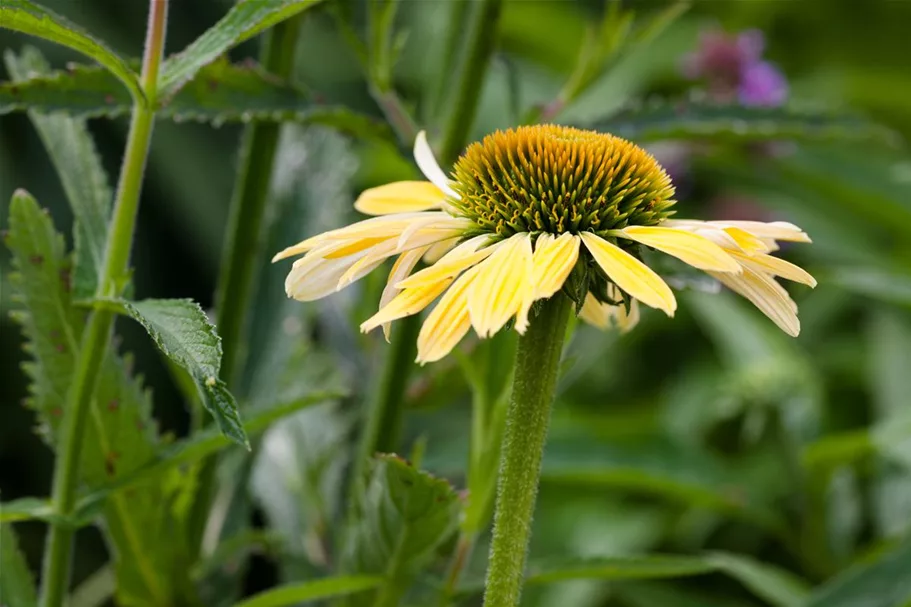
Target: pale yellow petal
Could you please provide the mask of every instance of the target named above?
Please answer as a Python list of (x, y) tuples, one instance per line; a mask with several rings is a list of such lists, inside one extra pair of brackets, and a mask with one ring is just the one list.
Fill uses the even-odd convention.
[(686, 230), (667, 227), (653, 226), (631, 226), (612, 233), (656, 249), (673, 256), (698, 269), (740, 273), (740, 266), (724, 249), (707, 238)]
[(434, 244), (426, 253), (423, 259), (424, 263), (429, 264), (434, 264), (444, 255), (457, 245), (459, 241), (458, 237)]
[[(487, 337), (497, 332), (508, 320), (519, 312), (521, 306), (531, 295), (533, 287), (531, 280), (532, 268), (532, 251), (530, 234), (522, 233), (510, 237), (489, 257), (478, 265), (479, 272), (468, 295), (468, 307), (472, 325), (480, 337)], [(517, 322), (517, 330), (523, 330)]]
[(565, 233), (556, 238), (549, 234), (543, 234), (539, 236), (535, 244), (533, 259), (533, 273), (534, 299), (548, 298), (561, 289), (565, 281), (575, 266), (579, 255), (580, 240), (578, 236), (569, 233)]
[(637, 300), (631, 299), (628, 312), (624, 305), (613, 306), (613, 321), (616, 327), (623, 333), (629, 332), (638, 324), (640, 317), (639, 305)]
[[(380, 299), (379, 309), (385, 307), (401, 290), (395, 286), (397, 283), (409, 275), (422, 256), (432, 247), (428, 246), (411, 250), (401, 254), (393, 265)], [(382, 327), (386, 341), (388, 342), (390, 338), (390, 323), (384, 323)]]
[(727, 227), (722, 229), (725, 234), (731, 237), (739, 248), (748, 254), (759, 253), (767, 253), (770, 249), (768, 243), (748, 232), (740, 228), (734, 227)]
[(491, 255), (496, 250), (497, 245), (481, 248), (491, 240), (487, 235), (472, 238), (462, 243), (450, 251), (435, 263), (400, 282), (397, 286), (401, 288), (411, 288), (425, 284), (437, 282), (447, 277), (453, 277)]
[(724, 273), (708, 272), (714, 277), (735, 292), (746, 298), (768, 317), (787, 334), (796, 337), (800, 330), (800, 323), (796, 313), (796, 306), (781, 286), (766, 274), (754, 271), (745, 267), (742, 275), (735, 275)]
[(296, 261), (285, 280), (285, 288), (288, 296), (299, 301), (312, 301), (326, 296), (336, 291), (339, 279), (349, 268), (363, 257), (365, 253), (340, 259), (326, 259), (310, 254)]
[(579, 313), (579, 318), (592, 325), (600, 329), (605, 330), (609, 328), (611, 319), (610, 309), (610, 305), (602, 302), (598, 301), (596, 297), (590, 293), (587, 293), (581, 309)]
[(450, 180), (439, 165), (427, 140), (425, 131), (420, 131), (416, 138), (413, 152), (416, 163), (426, 178), (440, 189), (443, 193), (455, 199), (460, 199), (459, 194), (452, 189)]
[(670, 288), (656, 273), (643, 263), (625, 251), (590, 232), (581, 232), (581, 238), (586, 247), (610, 280), (633, 297), (654, 308), (660, 309), (672, 317), (676, 307), (676, 300)]
[(372, 317), (360, 325), (361, 331), (366, 333), (383, 324), (401, 318), (415, 314), (427, 307), (434, 300), (452, 283), (452, 279), (448, 278), (435, 284), (427, 285), (412, 289), (405, 289)]
[(816, 286), (817, 282), (813, 276), (798, 266), (785, 260), (766, 254), (745, 255), (737, 253), (733, 253), (738, 261), (745, 266), (750, 268), (758, 272), (764, 272), (812, 287)]
[(708, 223), (725, 227), (732, 227), (741, 229), (759, 238), (768, 238), (776, 240), (808, 243), (812, 241), (807, 234), (797, 226), (791, 223), (782, 221), (769, 222), (751, 221), (713, 221)]
[(478, 266), (466, 271), (444, 294), (423, 324), (417, 340), (418, 355), (416, 361), (421, 364), (437, 361), (447, 355), (465, 335), (471, 326), (468, 309), (467, 294), (478, 274)]
[(446, 196), (437, 186), (430, 182), (424, 181), (403, 181), (388, 184), (366, 190), (360, 195), (354, 205), (355, 209), (362, 213), (369, 215), (384, 215), (407, 212), (422, 211), (440, 208)]

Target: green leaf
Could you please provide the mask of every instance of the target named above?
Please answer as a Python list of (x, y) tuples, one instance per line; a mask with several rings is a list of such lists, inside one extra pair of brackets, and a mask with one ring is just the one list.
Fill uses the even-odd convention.
[(893, 550), (868, 563), (858, 563), (816, 589), (806, 603), (804, 607), (905, 607), (911, 599), (911, 578), (908, 574), (908, 565), (911, 561), (911, 540), (906, 539)]
[(160, 299), (148, 299), (137, 302), (131, 302), (123, 300), (100, 302), (134, 319), (144, 327), (162, 352), (191, 375), (202, 395), (205, 407), (213, 415), (220, 430), (235, 442), (249, 448), (249, 444), (240, 418), (236, 401), (223, 381), (219, 379), (222, 351), (221, 340), (212, 324), (200, 306), (191, 300), (183, 299), (164, 300)]
[(145, 97), (136, 74), (122, 58), (104, 44), (61, 16), (28, 0), (0, 0), (0, 27), (9, 29), (42, 38), (73, 49), (95, 60), (110, 71), (128, 88), (135, 99), (144, 101)]
[[(64, 251), (63, 240), (55, 231), (50, 218), (26, 192), (18, 191), (11, 202), (7, 243), (13, 254), (13, 265), (16, 271), (11, 281), (21, 308), (14, 314), (23, 327), (32, 360), (24, 367), (31, 380), (28, 403), (37, 413), (47, 439), (53, 445), (56, 441), (56, 429), (63, 414), (66, 393), (75, 369), (79, 344), (85, 321), (85, 312), (72, 306), (70, 287), (70, 262)], [(139, 380), (131, 377), (127, 369), (133, 364), (110, 349), (101, 366), (84, 439), (81, 470), (82, 480), (90, 487), (97, 487), (127, 476), (154, 458), (158, 441), (150, 412), (150, 398)], [(74, 524), (103, 512), (105, 536), (112, 545), (118, 577), (118, 597), (121, 602), (152, 601), (159, 604), (169, 602), (181, 569), (176, 543), (160, 542), (160, 536), (169, 532), (170, 519), (162, 514), (163, 492), (157, 484), (148, 484), (135, 488), (129, 496), (118, 496), (99, 509), (98, 505), (83, 510), (75, 517)]]
[[(262, 121), (294, 122), (304, 124), (321, 124), (362, 138), (389, 140), (393, 137), (387, 125), (341, 106), (322, 105), (308, 92), (266, 72), (255, 64), (234, 65), (222, 58), (203, 68), (172, 98), (162, 103), (156, 114), (158, 118), (209, 123), (216, 125), (237, 122)], [(84, 66), (72, 66), (69, 70), (37, 75), (22, 82), (0, 84), (0, 114), (31, 109), (47, 112), (60, 112), (82, 118), (102, 117), (113, 118), (128, 115), (131, 110), (131, 100), (110, 74), (101, 68)]]
[(0, 504), (0, 523), (9, 523), (28, 520), (46, 520), (44, 521), (56, 520), (54, 509), (48, 500), (36, 498), (21, 498), (13, 501)]
[(713, 566), (705, 559), (693, 556), (653, 555), (642, 556), (573, 560), (547, 565), (530, 565), (526, 583), (531, 584), (546, 584), (576, 579), (626, 580), (675, 578), (705, 574), (714, 571)]
[(365, 591), (378, 587), (383, 581), (383, 577), (373, 576), (339, 576), (283, 586), (262, 592), (236, 604), (235, 607), (280, 607), (288, 605), (296, 605), (302, 601), (337, 597)]
[(159, 85), (159, 93), (162, 98), (170, 97), (195, 76), (198, 71), (238, 44), (283, 21), (317, 4), (323, 0), (241, 0), (222, 19), (179, 54), (167, 60), (162, 67), (162, 73)]
[(768, 603), (777, 607), (803, 607), (809, 594), (809, 586), (805, 581), (786, 571), (765, 563), (760, 562), (746, 556), (730, 553), (715, 552), (708, 555), (707, 560), (716, 571), (722, 572), (737, 580), (757, 596), (762, 598)]
[[(456, 528), (459, 506), (456, 493), (448, 483), (416, 468), (395, 455), (379, 455), (372, 461), (367, 477), (367, 483), (358, 507), (359, 511), (349, 532), (341, 559), (341, 571), (348, 573), (371, 574), (386, 574), (386, 582), (381, 595), (387, 598), (397, 596), (403, 593), (416, 569), (426, 564), (433, 554), (434, 549)], [(358, 604), (372, 605), (375, 597), (366, 596)]]
[(708, 139), (739, 142), (785, 139), (796, 141), (825, 141), (876, 142), (886, 144), (896, 144), (897, 135), (887, 128), (858, 117), (831, 113), (801, 111), (785, 108), (755, 108), (690, 101), (670, 102), (664, 101), (625, 111), (607, 120), (586, 126), (640, 142), (675, 139), (680, 140)]
[(906, 306), (911, 306), (911, 276), (906, 272), (895, 271), (881, 267), (845, 267), (833, 269), (825, 279), (827, 283), (834, 284), (848, 291), (867, 297), (875, 298), (885, 302)]
[[(33, 110), (28, 113), (55, 167), (76, 219), (75, 236), (75, 265), (73, 279), (73, 290), (75, 299), (87, 299), (95, 293), (104, 260), (108, 220), (112, 199), (112, 192), (92, 138), (83, 119), (73, 118), (62, 115), (46, 115)], [(19, 57), (10, 52), (5, 53), (6, 66), (15, 84), (37, 76), (44, 77), (51, 73), (49, 66), (38, 50), (27, 46)], [(117, 91), (122, 91), (108, 72), (98, 68), (94, 68), (114, 85)]]
[(19, 550), (17, 537), (11, 525), (3, 523), (0, 527), (0, 603), (7, 607), (37, 607), (37, 593), (33, 577), (24, 557)]

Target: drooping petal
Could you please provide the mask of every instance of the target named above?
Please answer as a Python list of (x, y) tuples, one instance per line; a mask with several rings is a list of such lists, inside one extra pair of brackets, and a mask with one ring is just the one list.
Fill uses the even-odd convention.
[(451, 277), (437, 283), (404, 290), (400, 293), (388, 304), (381, 309), (372, 317), (360, 325), (361, 331), (366, 333), (385, 323), (418, 313), (425, 308), (443, 292), (453, 282)]
[[(401, 291), (395, 285), (408, 276), (421, 258), (432, 246), (428, 246), (411, 250), (404, 253), (399, 256), (393, 266), (388, 277), (387, 282), (382, 293), (379, 305), (379, 310), (384, 307)], [(389, 342), (391, 323), (384, 323), (382, 327), (386, 341)]]
[(611, 281), (633, 297), (654, 308), (661, 309), (669, 316), (673, 316), (676, 306), (676, 300), (670, 288), (656, 273), (643, 263), (625, 251), (590, 232), (581, 232), (581, 239), (595, 260)]
[(532, 279), (534, 286), (534, 299), (548, 298), (561, 289), (564, 283), (578, 261), (580, 242), (579, 237), (569, 233), (565, 233), (556, 238), (550, 234), (540, 234), (536, 242), (533, 257), (533, 272)]
[(440, 208), (446, 197), (445, 193), (432, 183), (425, 181), (403, 181), (388, 184), (366, 190), (359, 196), (354, 205), (355, 209), (362, 213), (369, 215), (385, 215), (399, 213), (421, 211)]
[(579, 314), (579, 318), (599, 329), (605, 330), (610, 327), (611, 314), (610, 313), (610, 304), (598, 301), (596, 297), (589, 292), (586, 296)]
[(490, 241), (490, 236), (482, 235), (470, 239), (462, 243), (450, 251), (435, 263), (400, 282), (397, 286), (401, 288), (412, 288), (424, 284), (437, 282), (447, 277), (453, 277), (491, 255), (496, 249), (499, 243), (485, 248), (481, 248)]
[(723, 229), (723, 233), (731, 238), (740, 249), (746, 253), (750, 254), (757, 253), (768, 253), (770, 248), (768, 243), (743, 229), (735, 227), (727, 227)]
[(787, 334), (796, 337), (800, 331), (800, 323), (796, 313), (796, 306), (781, 286), (766, 274), (754, 271), (745, 267), (742, 275), (735, 275), (724, 273), (708, 272), (714, 277), (735, 292), (746, 298), (768, 317)]
[(632, 226), (619, 230), (615, 230), (615, 234), (656, 249), (673, 256), (698, 269), (740, 273), (740, 265), (718, 245), (704, 237), (689, 231), (667, 227), (653, 226)]
[[(489, 257), (478, 265), (479, 272), (468, 295), (468, 307), (472, 325), (480, 337), (488, 337), (498, 331), (512, 317), (518, 313), (522, 304), (530, 298), (533, 286), (531, 281), (532, 267), (532, 251), (530, 234), (525, 233), (514, 235), (508, 239)], [(516, 327), (521, 333), (523, 329), (518, 322)]]
[(366, 251), (359, 254), (339, 259), (326, 259), (319, 256), (309, 255), (298, 260), (294, 264), (285, 281), (285, 289), (288, 296), (299, 301), (314, 301), (337, 291), (337, 285), (340, 277), (365, 256)]
[(418, 353), (416, 361), (421, 364), (437, 361), (447, 355), (465, 335), (471, 326), (468, 304), (468, 291), (473, 285), (479, 271), (477, 266), (466, 271), (446, 292), (428, 316), (421, 328), (417, 341)]
[(764, 272), (815, 288), (817, 282), (813, 276), (798, 266), (785, 260), (766, 254), (745, 255), (736, 253), (732, 253), (739, 262), (746, 267), (758, 272)]
[(458, 244), (458, 238), (454, 238), (434, 244), (427, 252), (422, 260), (428, 264), (434, 264), (444, 255), (452, 249)]
[(459, 194), (452, 189), (450, 180), (439, 165), (427, 140), (425, 131), (420, 131), (416, 138), (414, 148), (414, 157), (418, 166), (426, 178), (440, 189), (443, 193), (455, 199), (460, 199)]
[(724, 227), (732, 227), (741, 229), (759, 238), (768, 238), (776, 240), (808, 243), (812, 242), (808, 235), (797, 226), (791, 223), (783, 221), (766, 222), (754, 221), (713, 221), (708, 223)]

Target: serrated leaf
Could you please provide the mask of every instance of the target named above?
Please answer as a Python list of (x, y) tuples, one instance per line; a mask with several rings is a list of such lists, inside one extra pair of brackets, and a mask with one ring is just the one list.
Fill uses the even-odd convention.
[(17, 537), (11, 525), (3, 523), (0, 527), (0, 603), (6, 607), (35, 607), (37, 603), (37, 593), (33, 577), (23, 556), (19, 550)]
[(778, 108), (745, 107), (702, 102), (682, 101), (677, 103), (667, 102), (650, 103), (639, 108), (626, 110), (611, 118), (588, 126), (595, 129), (640, 142), (663, 140), (683, 140), (706, 139), (743, 142), (786, 139), (796, 141), (867, 141), (895, 145), (898, 136), (887, 128), (859, 117), (849, 115)]
[[(84, 120), (63, 115), (45, 115), (33, 110), (28, 113), (39, 134), (60, 178), (76, 220), (74, 243), (75, 247), (75, 265), (73, 275), (73, 290), (75, 299), (87, 299), (95, 293), (104, 260), (108, 220), (112, 199), (112, 192), (93, 141)], [(6, 66), (15, 84), (36, 76), (47, 77), (51, 69), (38, 50), (27, 46), (19, 57), (8, 51), (5, 55)], [(95, 68), (99, 73), (116, 85), (109, 73), (99, 68)], [(122, 91), (121, 87), (115, 85), (116, 91)]]
[(168, 98), (177, 92), (181, 87), (192, 79), (200, 69), (209, 64), (233, 47), (269, 28), (317, 4), (323, 0), (243, 0), (238, 3), (215, 25), (203, 34), (182, 52), (168, 59), (162, 67), (162, 73), (159, 85), (159, 93), (162, 98)]
[[(73, 307), (70, 289), (70, 262), (64, 251), (63, 240), (55, 231), (50, 218), (26, 192), (18, 191), (12, 199), (7, 243), (13, 254), (13, 265), (17, 273), (11, 280), (23, 308), (16, 316), (23, 326), (33, 360), (25, 368), (31, 380), (29, 403), (46, 429), (46, 437), (52, 445), (56, 442), (56, 430), (63, 415), (67, 389), (75, 370), (80, 339), (85, 325), (85, 313)], [(89, 486), (99, 486), (127, 476), (153, 458), (157, 447), (155, 427), (150, 415), (151, 401), (140, 381), (131, 377), (127, 368), (132, 364), (110, 348), (102, 363), (85, 433), (81, 470), (82, 480)], [(136, 487), (128, 497), (121, 495), (103, 506), (105, 536), (111, 544), (118, 575), (118, 600), (124, 604), (168, 601), (178, 580), (181, 567), (175, 544), (158, 541), (172, 523), (162, 510), (163, 496), (159, 485), (148, 484)], [(96, 517), (98, 510), (88, 507), (74, 518)]]
[(221, 432), (238, 444), (250, 447), (240, 418), (236, 401), (223, 381), (219, 379), (222, 351), (221, 340), (214, 327), (200, 306), (189, 299), (148, 299), (143, 301), (131, 302), (125, 300), (105, 301), (102, 305), (108, 305), (134, 319), (144, 327), (162, 352), (192, 376), (201, 394), (205, 407), (212, 414)]
[(816, 589), (805, 604), (806, 607), (906, 607), (911, 598), (911, 578), (908, 574), (911, 557), (911, 540), (905, 539), (900, 545), (870, 562), (858, 563)]
[(297, 584), (290, 584), (262, 592), (236, 604), (235, 607), (279, 607), (298, 604), (302, 601), (321, 599), (343, 596), (376, 588), (383, 582), (383, 578), (378, 576), (341, 576), (330, 578), (325, 578)]
[[(378, 455), (371, 463), (366, 486), (358, 507), (359, 512), (349, 532), (341, 559), (341, 570), (348, 573), (371, 574), (386, 574), (386, 582), (382, 591), (388, 596), (395, 596), (402, 591), (417, 568), (426, 564), (435, 549), (456, 527), (459, 507), (456, 493), (448, 483), (416, 469), (405, 461), (395, 455)], [(365, 595), (351, 604), (370, 605), (375, 597)]]
[[(266, 72), (256, 64), (235, 65), (220, 59), (204, 67), (172, 98), (161, 103), (156, 114), (157, 118), (218, 124), (250, 121), (293, 122), (304, 124), (320, 124), (363, 138), (389, 140), (393, 137), (385, 124), (341, 106), (323, 105), (307, 92)], [(79, 118), (105, 117), (112, 118), (128, 115), (131, 110), (131, 100), (110, 74), (101, 68), (85, 66), (73, 66), (67, 70), (31, 78), (23, 82), (0, 84), (0, 114), (31, 109), (47, 112), (61, 112)]]
[(135, 99), (141, 100), (145, 99), (136, 73), (131, 70), (127, 63), (106, 45), (63, 17), (29, 0), (0, 0), (0, 27), (35, 36), (73, 49), (95, 60), (110, 71), (128, 88)]

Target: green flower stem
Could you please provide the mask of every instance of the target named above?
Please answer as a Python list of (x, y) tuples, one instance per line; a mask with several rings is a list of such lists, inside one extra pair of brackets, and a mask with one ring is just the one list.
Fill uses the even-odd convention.
[(480, 0), (475, 7), (471, 20), (466, 52), (460, 69), (456, 93), (450, 106), (451, 111), (440, 152), (441, 161), (445, 166), (453, 162), (459, 155), (474, 121), (487, 68), (494, 49), (496, 36), (503, 0)]
[[(153, 128), (159, 68), (161, 63), (167, 22), (168, 0), (151, 0), (141, 80), (146, 101), (135, 103), (107, 244), (104, 263), (96, 295), (100, 298), (118, 296), (126, 282), (142, 182)], [(76, 505), (83, 437), (100, 366), (106, 354), (111, 338), (114, 320), (114, 312), (99, 308), (92, 311), (81, 341), (76, 372), (68, 393), (53, 482), (52, 501), (55, 512), (62, 518), (70, 518)], [(74, 529), (65, 523), (53, 523), (49, 532), (42, 579), (42, 607), (61, 607), (69, 586)]]
[[(233, 389), (243, 354), (244, 335), (256, 265), (259, 261), (263, 240), (262, 227), (267, 208), (271, 181), (281, 130), (281, 123), (256, 122), (246, 126), (241, 145), (239, 171), (231, 204), (223, 258), (216, 296), (216, 324), (222, 340), (223, 352), (221, 370), (222, 379)], [(270, 73), (284, 79), (292, 78), (296, 57), (296, 48), (303, 17), (298, 16), (280, 23), (263, 36), (260, 58), (263, 67)], [(211, 457), (206, 459), (200, 472), (197, 491), (191, 514), (191, 545), (199, 549), (205, 533), (211, 506), (216, 495), (215, 484), (217, 458)], [(210, 418), (203, 416), (203, 425)]]
[(538, 316), (533, 319), (525, 335), (520, 337), (517, 350), (514, 385), (508, 411), (500, 464), (493, 536), (490, 552), (484, 602), (485, 607), (518, 607), (520, 598), (546, 437), (559, 369), (559, 365), (571, 304), (565, 296), (558, 294), (543, 303)]

